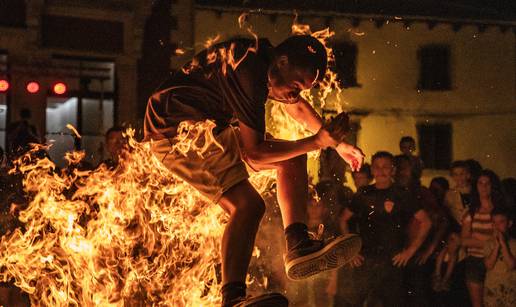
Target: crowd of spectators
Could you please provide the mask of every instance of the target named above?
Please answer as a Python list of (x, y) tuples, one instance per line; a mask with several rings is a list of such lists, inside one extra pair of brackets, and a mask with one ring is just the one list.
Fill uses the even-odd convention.
[(432, 178), (428, 188), (420, 183), (424, 164), (415, 154), (415, 139), (405, 136), (400, 143), (400, 153), (396, 155), (385, 151), (375, 152), (371, 158), (371, 164), (366, 164), (357, 172), (352, 173), (355, 190), (331, 179), (321, 181), (314, 186), (315, 197), (308, 201), (308, 223), (314, 233), (320, 232), (322, 223), (324, 230), (322, 238), (352, 233), (359, 234), (362, 239), (362, 251), (348, 265), (338, 270), (305, 282), (289, 282), (280, 279), (276, 280), (278, 292), (285, 288), (294, 306), (516, 306), (516, 246), (514, 221), (516, 187), (514, 178), (501, 179), (492, 171), (484, 168), (475, 160), (454, 161), (449, 170), (449, 176)]

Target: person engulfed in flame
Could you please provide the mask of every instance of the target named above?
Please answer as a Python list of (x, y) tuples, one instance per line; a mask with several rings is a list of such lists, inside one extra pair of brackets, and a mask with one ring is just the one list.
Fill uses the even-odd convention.
[[(348, 117), (344, 112), (326, 124), (308, 102), (300, 96), (301, 91), (310, 89), (324, 78), (327, 67), (327, 53), (323, 45), (314, 37), (307, 35), (290, 36), (274, 48), (267, 39), (236, 39), (208, 47), (169, 79), (149, 98), (144, 121), (144, 141), (151, 141), (152, 152), (172, 172), (186, 181), (228, 213), (229, 217), (222, 240), (222, 306), (286, 306), (289, 302), (282, 294), (274, 293), (246, 299), (246, 276), (258, 227), (264, 212), (264, 201), (248, 180), (249, 176), (246, 165), (254, 171), (273, 169), (277, 171), (277, 192), (286, 237), (287, 251), (285, 262), (287, 276), (294, 280), (301, 279), (342, 266), (354, 257), (361, 248), (361, 239), (355, 235), (341, 236), (326, 242), (309, 237), (306, 224), (306, 204), (308, 195), (307, 152), (332, 147), (354, 169), (359, 169), (364, 158), (361, 150), (344, 142), (344, 138), (349, 131)], [(307, 127), (314, 135), (295, 141), (271, 140), (265, 138), (265, 103), (268, 98), (284, 103), (288, 114)], [(212, 142), (198, 151), (199, 143), (210, 143), (211, 138), (195, 136), (193, 142), (195, 146), (176, 148), (179, 136), (184, 140), (184, 123), (192, 126), (205, 121), (215, 122)]]

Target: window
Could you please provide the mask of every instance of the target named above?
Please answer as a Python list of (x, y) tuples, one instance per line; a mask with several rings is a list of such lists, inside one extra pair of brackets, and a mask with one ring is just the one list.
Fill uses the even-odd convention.
[(450, 63), (450, 50), (449, 46), (443, 45), (429, 45), (422, 47), (419, 51), (418, 56), (420, 63), (420, 76), (418, 84), (418, 88), (424, 90), (451, 90)]
[(0, 3), (0, 26), (9, 27), (26, 27), (26, 1), (14, 0), (2, 0)]
[(451, 124), (446, 123), (430, 124), (424, 123), (426, 124), (418, 124), (417, 129), (419, 142), (420, 156), (423, 161), (425, 168), (436, 169), (448, 169), (452, 159), (452, 131)]
[(336, 70), (342, 87), (345, 88), (354, 87), (358, 87), (359, 85), (357, 82), (357, 47), (355, 43), (349, 42), (340, 42), (336, 43), (333, 49), (335, 60)]
[[(80, 76), (77, 83), (81, 84), (79, 88), (71, 88), (67, 93), (66, 97), (51, 95), (47, 97), (46, 118), (46, 139), (54, 145), (49, 148), (49, 154), (52, 159), (60, 168), (66, 164), (64, 157), (65, 152), (80, 148), (86, 152), (85, 160), (93, 166), (97, 165), (107, 156), (104, 136), (106, 131), (115, 124), (115, 62), (91, 59), (71, 58), (64, 56), (55, 56), (53, 62), (54, 67), (60, 70), (62, 74), (70, 76)], [(71, 123), (78, 131), (82, 137), (77, 140), (66, 126)]]

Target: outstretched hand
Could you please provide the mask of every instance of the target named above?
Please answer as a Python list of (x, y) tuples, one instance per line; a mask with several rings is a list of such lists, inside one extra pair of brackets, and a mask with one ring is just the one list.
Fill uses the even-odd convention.
[(339, 143), (335, 149), (341, 157), (350, 167), (352, 171), (359, 171), (362, 165), (364, 159), (364, 155), (360, 148), (354, 146), (346, 143)]

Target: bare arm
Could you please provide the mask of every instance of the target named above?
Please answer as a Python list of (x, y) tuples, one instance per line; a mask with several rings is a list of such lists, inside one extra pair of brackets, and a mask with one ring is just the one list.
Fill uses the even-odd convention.
[(508, 270), (512, 270), (515, 268), (516, 264), (516, 260), (508, 246), (508, 244), (503, 235), (500, 234), (500, 236), (499, 243), (501, 252), (503, 257), (503, 261), (506, 263), (507, 267)]
[(323, 125), (323, 121), (321, 117), (305, 99), (300, 98), (297, 103), (293, 104), (284, 104), (286, 112), (294, 119), (300, 123), (306, 126), (308, 130), (315, 134)]
[[(285, 109), (288, 114), (298, 122), (306, 127), (313, 133), (317, 133), (323, 126), (324, 122), (320, 116), (306, 100), (300, 97), (297, 103), (291, 104), (285, 104)], [(351, 167), (353, 171), (360, 169), (364, 155), (360, 149), (341, 141), (335, 149), (338, 153)]]
[(431, 221), (426, 211), (421, 209), (414, 214), (414, 218), (419, 222), (419, 227), (415, 237), (407, 248), (402, 251), (398, 254), (393, 257), (393, 264), (398, 267), (405, 266), (422, 244), (426, 238), (431, 227)]
[(419, 260), (418, 261), (419, 264), (424, 264), (430, 257), (432, 255), (439, 244), (443, 239), (446, 233), (447, 227), (448, 229), (449, 222), (447, 218), (443, 216), (440, 216), (437, 223), (432, 223), (435, 228), (435, 232), (433, 237), (428, 247), (421, 256)]
[(494, 249), (492, 251), (490, 255), (484, 259), (484, 263), (486, 267), (486, 269), (490, 270), (493, 269), (497, 260), (500, 248), (500, 244), (497, 242)]
[(407, 248), (407, 249), (412, 251), (415, 253), (419, 248), (425, 240), (431, 228), (432, 224), (430, 219), (426, 211), (421, 209), (417, 211), (414, 215), (414, 217), (419, 223), (418, 231), (415, 238), (410, 244)]
[(332, 146), (336, 146), (338, 143), (330, 136), (329, 132), (324, 129), (320, 129), (318, 133), (312, 136), (302, 139), (294, 141), (274, 141), (264, 140), (262, 135), (257, 131), (241, 122), (239, 123), (240, 133), (244, 153), (249, 160), (258, 164), (273, 163), (290, 159), (307, 153), (315, 150)]

